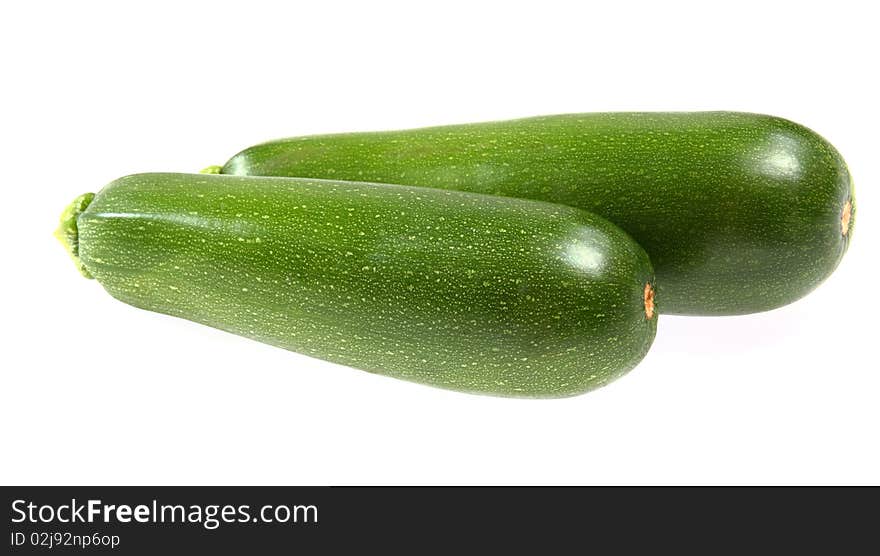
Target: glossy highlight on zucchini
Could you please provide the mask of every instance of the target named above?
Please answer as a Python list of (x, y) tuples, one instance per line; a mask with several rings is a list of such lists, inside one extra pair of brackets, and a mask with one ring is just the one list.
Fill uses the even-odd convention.
[(459, 391), (521, 397), (555, 397), (579, 394), (603, 385), (627, 372), (644, 357), (655, 335), (653, 271), (646, 253), (623, 231), (599, 216), (561, 205), (438, 189), (311, 179), (174, 174), (137, 174), (116, 180), (97, 193), (79, 196), (63, 214), (59, 235), (85, 276), (94, 277), (112, 296), (134, 306), (195, 321), (253, 339), (359, 369)]
[(847, 248), (854, 220), (852, 184), (847, 167), (838, 152), (819, 135), (796, 123), (772, 116), (731, 112), (585, 113), (397, 131), (293, 137), (253, 146), (232, 157), (220, 170), (224, 174), (351, 179), (451, 189), (553, 202), (593, 211), (623, 228), (648, 252), (655, 267), (663, 313), (698, 315), (729, 315), (766, 311), (802, 298), (833, 272)]

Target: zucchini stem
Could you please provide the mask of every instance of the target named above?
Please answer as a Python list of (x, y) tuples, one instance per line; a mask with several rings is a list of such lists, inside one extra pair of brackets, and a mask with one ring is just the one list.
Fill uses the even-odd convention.
[(202, 174), (220, 174), (223, 167), (220, 165), (212, 165), (203, 169), (198, 173)]
[(93, 278), (92, 276), (84, 266), (79, 257), (78, 232), (77, 220), (79, 215), (86, 209), (95, 197), (95, 193), (85, 193), (74, 199), (65, 209), (61, 215), (59, 225), (54, 234), (57, 239), (63, 244), (66, 250), (76, 265), (81, 274), (87, 278)]

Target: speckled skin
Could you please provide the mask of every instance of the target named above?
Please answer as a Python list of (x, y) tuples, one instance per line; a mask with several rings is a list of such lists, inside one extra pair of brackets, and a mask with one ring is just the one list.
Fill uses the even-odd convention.
[(601, 214), (624, 229), (644, 247), (654, 263), (663, 313), (725, 315), (764, 311), (790, 303), (811, 291), (836, 268), (849, 242), (840, 230), (841, 211), (851, 194), (850, 176), (842, 158), (828, 142), (804, 127), (776, 117), (732, 112), (694, 113), (604, 113), (563, 115), (508, 121), (388, 132), (315, 136), (286, 139), (251, 147), (232, 158), (221, 170), (225, 174), (316, 177), (374, 181), (454, 189), (562, 203)]
[(76, 227), (67, 226), (82, 266), (115, 297), (137, 307), (181, 317), (315, 357), (390, 376), (461, 391), (523, 397), (554, 397), (578, 394), (603, 385), (634, 367), (645, 355), (655, 335), (657, 319), (645, 316), (644, 285), (654, 280), (648, 256), (628, 235), (602, 218), (574, 208), (539, 202), (436, 189), (308, 179), (141, 173), (109, 183), (75, 218)]

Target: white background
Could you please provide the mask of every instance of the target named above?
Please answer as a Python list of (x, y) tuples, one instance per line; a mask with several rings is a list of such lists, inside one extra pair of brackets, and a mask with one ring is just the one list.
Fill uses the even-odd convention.
[[(880, 368), (877, 359), (878, 126), (877, 29), (868, 2), (623, 3), (482, 2), (438, 3), (238, 2), (50, 2), (5, 3), (0, 14), (0, 148), (2, 172), (2, 357), (0, 483), (73, 484), (771, 484), (880, 483)], [(60, 211), (75, 196), (123, 175), (143, 171), (194, 171), (225, 160), (248, 144), (283, 136), (354, 130), (389, 129), (579, 111), (707, 109), (755, 111), (787, 117), (819, 131), (844, 153), (856, 182), (859, 211), (853, 242), (838, 271), (812, 295), (783, 309), (745, 317), (709, 318), (661, 317), (655, 346), (637, 370), (602, 390), (571, 399), (528, 401), (457, 394), (328, 364), (181, 320), (137, 310), (112, 299), (96, 282), (82, 279), (52, 236)]]

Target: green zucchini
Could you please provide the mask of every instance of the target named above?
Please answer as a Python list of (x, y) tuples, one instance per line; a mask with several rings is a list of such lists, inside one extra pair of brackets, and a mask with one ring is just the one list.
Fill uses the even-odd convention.
[(78, 197), (63, 215), (59, 234), (85, 275), (93, 277), (114, 297), (137, 307), (180, 317), (322, 359), (394, 377), (467, 392), (526, 397), (572, 396), (603, 385), (634, 367), (646, 354), (655, 334), (657, 319), (653, 311), (653, 271), (647, 254), (623, 231), (600, 217), (578, 209), (541, 202), (425, 188), (324, 180), (172, 174), (140, 174), (117, 179), (99, 192)]
[(248, 148), (232, 158), (219, 170), (224, 174), (307, 177), (374, 181), (453, 189), (561, 203), (597, 213), (621, 227), (645, 248), (654, 263), (663, 312), (699, 315), (731, 315), (769, 310), (789, 303), (810, 292), (836, 268), (847, 247), (852, 225), (853, 202), (850, 175), (842, 158), (828, 142), (807, 128), (780, 118), (746, 113), (705, 112), (701, 113), (605, 113), (561, 115), (508, 121), (386, 132), (311, 136), (279, 140)]

